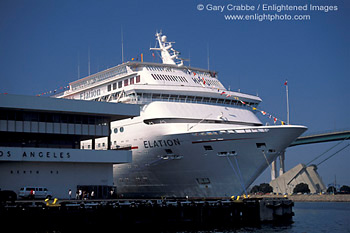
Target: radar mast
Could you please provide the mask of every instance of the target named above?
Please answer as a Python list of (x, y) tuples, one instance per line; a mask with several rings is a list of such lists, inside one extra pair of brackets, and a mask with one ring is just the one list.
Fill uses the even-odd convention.
[(180, 67), (183, 66), (183, 60), (182, 60), (179, 58), (180, 52), (179, 52), (172, 48), (172, 44), (176, 42), (169, 42), (167, 41), (167, 37), (164, 35), (162, 35), (162, 32), (158, 32), (160, 33), (156, 33), (156, 39), (158, 43), (159, 47), (160, 48), (150, 48), (150, 50), (160, 51), (163, 64), (167, 64), (176, 65)]

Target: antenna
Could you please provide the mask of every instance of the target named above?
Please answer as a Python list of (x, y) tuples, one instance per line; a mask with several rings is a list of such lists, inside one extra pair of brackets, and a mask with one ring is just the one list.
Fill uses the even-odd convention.
[(288, 86), (288, 81), (286, 80), (284, 84), (286, 88), (286, 96), (287, 112), (287, 123), (289, 126), (290, 122), (290, 118), (289, 105), (289, 101)]
[(124, 56), (123, 41), (123, 29), (121, 25), (121, 47), (122, 59), (122, 63), (124, 63)]
[(88, 76), (90, 76), (90, 47), (89, 45), (88, 52)]
[(80, 55), (78, 51), (78, 56), (77, 60), (78, 58), (78, 63), (77, 72), (78, 80), (80, 77)]
[(209, 56), (209, 42), (207, 45), (207, 60), (208, 66), (208, 70), (210, 70), (210, 64), (209, 59), (210, 61)]

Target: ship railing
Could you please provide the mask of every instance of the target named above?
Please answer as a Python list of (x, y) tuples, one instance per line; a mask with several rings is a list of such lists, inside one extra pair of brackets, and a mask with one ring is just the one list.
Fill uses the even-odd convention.
[(127, 65), (123, 64), (98, 73), (94, 74), (82, 79), (76, 81), (71, 83), (71, 90), (73, 91), (84, 88), (91, 85), (102, 81), (110, 78), (119, 76), (123, 75), (127, 73)]
[(127, 145), (118, 146), (120, 145), (115, 145), (111, 146), (111, 149), (114, 150), (131, 150), (132, 149), (132, 145), (130, 144), (125, 144)]
[[(138, 93), (137, 95), (137, 99), (135, 98), (133, 99), (134, 103), (141, 104), (146, 104), (155, 101), (174, 102), (195, 103), (200, 103), (216, 105), (223, 106), (232, 105), (237, 106), (243, 108), (251, 109), (251, 107), (249, 107), (236, 100), (232, 99), (226, 99), (214, 98), (195, 96), (186, 96), (178, 95), (162, 96), (160, 95), (156, 97), (153, 96), (145, 97)], [(257, 106), (252, 103), (250, 103), (250, 106)]]
[[(225, 130), (211, 131), (195, 132), (191, 134), (194, 136), (210, 136), (215, 135), (230, 134), (234, 134), (251, 133), (266, 133), (270, 130), (265, 128), (258, 129), (260, 128), (246, 128), (244, 129), (233, 129)], [(223, 140), (219, 138), (215, 140)]]

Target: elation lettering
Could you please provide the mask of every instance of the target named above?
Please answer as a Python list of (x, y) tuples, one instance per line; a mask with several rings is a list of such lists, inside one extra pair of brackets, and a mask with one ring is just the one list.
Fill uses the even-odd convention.
[(23, 152), (23, 153), (22, 157), (25, 158), (29, 157), (32, 158), (38, 157), (43, 158), (63, 158), (61, 159), (65, 158), (69, 159), (70, 158), (70, 154), (68, 151), (67, 153), (61, 152), (58, 153), (54, 152)]
[(100, 96), (101, 92), (100, 89), (95, 90), (97, 89), (93, 90), (92, 90), (80, 93), (80, 99), (84, 100), (97, 97)]
[(146, 141), (142, 142), (144, 143), (144, 147), (147, 148), (164, 147), (166, 147), (180, 145), (180, 141), (177, 137), (176, 139), (160, 140)]

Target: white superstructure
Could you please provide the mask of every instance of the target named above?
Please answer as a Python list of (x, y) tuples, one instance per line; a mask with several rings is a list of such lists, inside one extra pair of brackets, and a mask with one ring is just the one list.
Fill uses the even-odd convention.
[(65, 98), (138, 104), (140, 108), (140, 116), (111, 123), (111, 148), (132, 147), (133, 163), (114, 166), (114, 181), (119, 193), (125, 196), (166, 196), (221, 197), (242, 194), (248, 187), (287, 146), (307, 129), (303, 126), (282, 125), (264, 126), (252, 110), (262, 101), (256, 96), (227, 90), (217, 78), (217, 73), (208, 70), (184, 66), (182, 60), (178, 58), (179, 53), (172, 48), (172, 43), (167, 41), (164, 35), (157, 32), (156, 36), (159, 46), (150, 50), (160, 50), (163, 64), (142, 62), (128, 62), (76, 81), (69, 84), (71, 89), (56, 97)]

